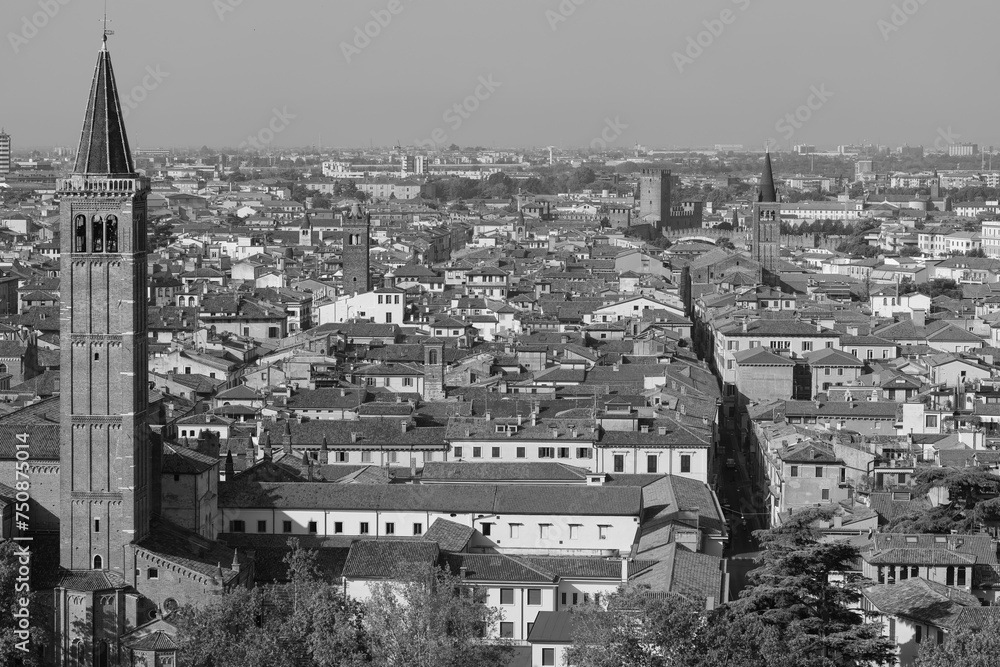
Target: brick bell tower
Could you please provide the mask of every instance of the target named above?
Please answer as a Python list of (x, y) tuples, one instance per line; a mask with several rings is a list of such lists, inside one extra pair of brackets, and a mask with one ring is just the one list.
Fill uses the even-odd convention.
[(756, 199), (752, 206), (752, 215), (750, 235), (751, 257), (761, 264), (762, 274), (761, 279), (764, 284), (776, 287), (778, 283), (777, 264), (780, 248), (780, 218), (781, 205), (778, 200), (773, 175), (772, 166), (769, 150), (765, 151), (764, 166)]
[(130, 545), (149, 533), (151, 511), (151, 460), (146, 413), (148, 404), (146, 306), (147, 285), (146, 216), (148, 181), (136, 174), (123, 122), (121, 108), (105, 35), (94, 74), (74, 172), (58, 184), (61, 207), (61, 294), (60, 327), (62, 387), (60, 413), (60, 565), (64, 575), (56, 591), (57, 660), (80, 664), (116, 664), (117, 637), (134, 621), (134, 596), (126, 594)]

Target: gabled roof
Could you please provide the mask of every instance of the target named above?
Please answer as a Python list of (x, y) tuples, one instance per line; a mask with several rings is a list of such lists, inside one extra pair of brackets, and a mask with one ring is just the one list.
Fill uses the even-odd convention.
[(390, 578), (398, 575), (401, 566), (423, 564), (432, 565), (437, 562), (439, 555), (438, 544), (434, 542), (410, 540), (360, 540), (352, 544), (342, 574), (346, 578)]
[(199, 474), (219, 464), (218, 459), (181, 446), (164, 442), (161, 469), (162, 474)]
[(810, 441), (805, 441), (785, 447), (778, 452), (778, 456), (786, 463), (805, 463), (809, 464), (836, 463), (843, 464), (843, 461), (834, 454), (833, 450), (826, 446)]
[(865, 365), (857, 357), (844, 351), (833, 348), (825, 348), (807, 353), (804, 356), (812, 366), (829, 366), (862, 367)]
[(468, 526), (441, 518), (437, 518), (422, 536), (424, 540), (436, 542), (442, 551), (457, 552), (465, 550), (476, 531)]
[(256, 391), (245, 385), (240, 385), (218, 393), (215, 398), (219, 400), (260, 400), (261, 396)]
[(863, 590), (863, 596), (885, 615), (907, 617), (939, 627), (950, 628), (960, 627), (964, 609), (977, 608), (981, 605), (976, 597), (963, 591), (921, 578), (910, 578), (895, 583), (873, 586)]
[(734, 354), (735, 359), (738, 365), (743, 366), (794, 366), (797, 364), (790, 359), (778, 355), (763, 347), (758, 347), (752, 349), (739, 351)]

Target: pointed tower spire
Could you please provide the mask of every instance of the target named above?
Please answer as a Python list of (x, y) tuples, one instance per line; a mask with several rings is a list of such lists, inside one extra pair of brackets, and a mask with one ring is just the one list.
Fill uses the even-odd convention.
[(111, 61), (106, 44), (109, 32), (105, 29), (88, 103), (74, 173), (96, 175), (133, 175), (135, 170), (123, 120), (123, 116)]
[(764, 168), (760, 182), (759, 202), (773, 203), (777, 202), (777, 196), (774, 181), (770, 156), (769, 149), (766, 148), (764, 163)]

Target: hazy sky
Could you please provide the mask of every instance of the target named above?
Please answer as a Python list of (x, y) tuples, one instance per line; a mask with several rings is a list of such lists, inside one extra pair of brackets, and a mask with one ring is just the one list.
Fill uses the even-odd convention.
[[(686, 146), (737, 143), (761, 146), (768, 137), (785, 146), (800, 143), (831, 145), (863, 141), (930, 146), (948, 139), (1000, 145), (995, 119), (995, 26), (1000, 20), (1000, 2), (990, 0), (461, 0), (108, 0), (114, 34), (109, 41), (120, 92), (132, 100), (127, 125), (132, 147), (238, 145), (252, 136), (278, 146), (358, 146), (433, 141), (463, 145), (516, 146)], [(103, 0), (1, 0), (0, 21), (5, 35), (0, 50), (0, 120), (18, 147), (76, 144), (100, 41)], [(354, 40), (366, 28), (377, 36)], [(794, 124), (782, 118), (799, 112)], [(375, 24), (374, 11), (387, 26)]]

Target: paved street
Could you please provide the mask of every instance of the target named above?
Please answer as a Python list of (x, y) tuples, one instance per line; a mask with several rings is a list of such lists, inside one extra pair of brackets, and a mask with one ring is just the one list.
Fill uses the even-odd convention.
[[(730, 534), (729, 547), (726, 554), (729, 559), (728, 568), (731, 576), (730, 583), (731, 595), (735, 598), (746, 585), (748, 572), (756, 566), (754, 560), (759, 550), (759, 546), (752, 533), (756, 529), (766, 527), (766, 517), (761, 514), (763, 508), (755, 507), (752, 499), (753, 491), (746, 459), (733, 433), (728, 429), (723, 431), (722, 439), (723, 447), (719, 457), (719, 471), (717, 492), (728, 521)], [(726, 464), (729, 459), (734, 459), (736, 468), (730, 468)]]

